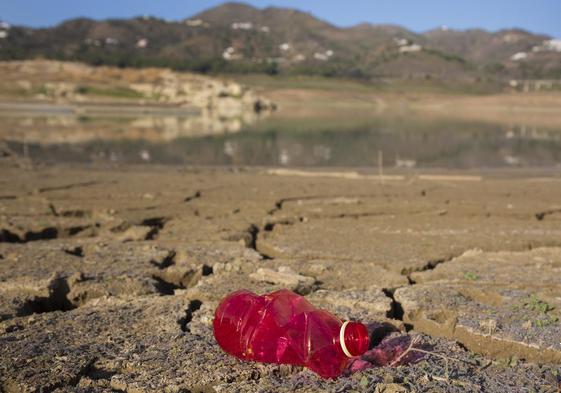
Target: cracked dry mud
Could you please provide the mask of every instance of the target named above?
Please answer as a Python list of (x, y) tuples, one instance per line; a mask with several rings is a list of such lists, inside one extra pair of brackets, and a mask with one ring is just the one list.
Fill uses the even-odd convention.
[[(485, 179), (475, 182), (408, 179), (381, 184), (374, 180), (313, 177), (272, 176), (255, 171), (164, 169), (159, 168), (85, 169), (53, 168), (23, 169), (3, 163), (0, 174), (0, 392), (139, 392), (368, 391), (373, 392), (442, 391), (525, 391), (558, 392), (561, 379), (561, 253), (560, 179)], [(378, 368), (327, 381), (302, 368), (241, 362), (223, 353), (213, 339), (211, 325), (214, 308), (225, 294), (243, 287), (260, 293), (286, 287), (306, 295), (310, 301), (343, 317), (381, 323), (390, 330), (420, 334), (433, 353), (418, 364), (394, 368)]]

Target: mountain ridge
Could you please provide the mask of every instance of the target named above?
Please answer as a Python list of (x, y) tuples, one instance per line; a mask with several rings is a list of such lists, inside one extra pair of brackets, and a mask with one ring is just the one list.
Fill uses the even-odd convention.
[(15, 26), (0, 30), (0, 60), (43, 58), (81, 61), (96, 65), (104, 64), (130, 67), (161, 66), (201, 72), (248, 72), (306, 74), (368, 78), (422, 78), (474, 80), (497, 79), (561, 78), (561, 44), (547, 35), (537, 34), (518, 28), (503, 29), (495, 32), (479, 29), (458, 30), (442, 27), (419, 33), (398, 25), (363, 23), (348, 27), (340, 27), (318, 18), (310, 13), (293, 9), (275, 7), (257, 8), (237, 1), (220, 5), (179, 21), (168, 21), (152, 17), (98, 20), (78, 17), (48, 28), (31, 28)]

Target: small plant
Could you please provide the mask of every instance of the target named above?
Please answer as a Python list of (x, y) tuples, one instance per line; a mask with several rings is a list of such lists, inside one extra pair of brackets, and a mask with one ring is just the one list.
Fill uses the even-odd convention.
[(360, 381), (360, 385), (363, 387), (367, 387), (369, 385), (369, 381), (367, 377), (363, 376), (365, 377), (362, 377)]
[(49, 95), (49, 91), (45, 85), (41, 85), (33, 88), (33, 90), (32, 90), (34, 94), (39, 94), (47, 96)]
[(554, 309), (549, 304), (539, 299), (536, 295), (532, 294), (531, 294), (528, 300), (525, 304), (525, 307), (533, 311), (539, 312), (543, 314), (545, 314)]
[(534, 322), (535, 326), (539, 328), (549, 326), (558, 322), (559, 321), (559, 317), (555, 316), (549, 316), (545, 319), (536, 319)]
[(519, 360), (517, 356), (510, 356), (512, 357), (498, 359), (495, 363), (498, 366), (504, 368), (508, 368), (515, 367), (519, 364)]
[(90, 92), (90, 88), (87, 86), (79, 85), (75, 88), (75, 92), (78, 94), (84, 95), (89, 93)]
[(479, 278), (475, 273), (471, 272), (465, 272), (464, 274), (464, 278), (470, 281), (475, 281), (479, 279)]
[(76, 94), (86, 95), (101, 96), (117, 98), (122, 98), (137, 99), (145, 97), (143, 94), (125, 86), (114, 86), (110, 87), (102, 86), (98, 86), (78, 85), (75, 89)]
[(536, 319), (534, 323), (535, 323), (536, 327), (540, 328), (544, 326), (543, 325), (542, 320), (538, 319)]
[(517, 356), (513, 356), (508, 359), (508, 365), (511, 367), (516, 367), (518, 365), (519, 361), (518, 357)]

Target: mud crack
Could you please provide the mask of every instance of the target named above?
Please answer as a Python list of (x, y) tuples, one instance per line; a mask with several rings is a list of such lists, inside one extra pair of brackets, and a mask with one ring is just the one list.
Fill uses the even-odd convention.
[(184, 287), (180, 285), (178, 285), (170, 281), (164, 279), (160, 276), (156, 275), (151, 276), (156, 282), (155, 289), (162, 295), (167, 296), (171, 296), (175, 294), (175, 290), (182, 289), (184, 289)]
[(151, 260), (150, 263), (155, 266), (159, 269), (162, 270), (174, 265), (175, 263), (175, 258), (177, 254), (176, 251), (172, 250), (168, 252), (168, 253), (161, 261)]
[(49, 209), (54, 217), (60, 217), (83, 218), (87, 217), (91, 218), (93, 215), (92, 211), (88, 210), (77, 209), (73, 210), (66, 210), (60, 211), (58, 208), (57, 210), (56, 206), (52, 203), (49, 204)]
[(111, 381), (111, 377), (119, 373), (119, 371), (113, 370), (97, 365), (94, 363), (86, 371), (83, 376), (88, 378), (94, 381)]
[(67, 296), (70, 291), (70, 286), (66, 278), (59, 275), (55, 275), (48, 285), (48, 296), (35, 296), (27, 300), (23, 306), (18, 311), (18, 316), (23, 316), (38, 313), (44, 313), (58, 311), (69, 311), (76, 308), (68, 298)]
[(212, 275), (214, 272), (212, 267), (205, 264), (196, 266), (184, 265), (177, 265), (176, 260), (176, 251), (171, 250), (160, 262), (153, 260), (149, 262), (158, 269), (152, 275), (152, 279), (156, 280), (156, 288), (161, 295), (174, 295), (176, 290), (190, 288), (196, 285), (202, 277)]
[(67, 254), (79, 257), (84, 257), (84, 252), (83, 247), (79, 246), (75, 246), (77, 247), (66, 248), (62, 250)]
[(177, 322), (180, 326), (181, 331), (185, 332), (190, 333), (189, 323), (193, 320), (193, 315), (196, 311), (200, 309), (203, 303), (199, 300), (195, 299), (190, 301), (186, 310), (185, 311), (185, 315), (177, 320)]
[(116, 184), (115, 180), (111, 182), (99, 181), (90, 181), (88, 182), (76, 183), (68, 184), (68, 185), (48, 187), (40, 188), (38, 190), (39, 193), (43, 193), (47, 192), (56, 191), (67, 190), (75, 188), (87, 187), (97, 185), (105, 184), (107, 183), (112, 184)]
[(386, 317), (402, 321), (404, 315), (404, 311), (401, 304), (395, 299), (394, 295), (395, 289), (391, 289), (386, 288), (382, 289), (382, 290), (387, 297), (390, 298), (391, 302), (391, 309), (387, 312)]
[(86, 225), (84, 226), (75, 226), (64, 228), (54, 227), (48, 227), (35, 231), (27, 231), (22, 233), (18, 233), (12, 230), (5, 228), (0, 228), (0, 243), (4, 242), (9, 243), (25, 243), (34, 241), (47, 240), (72, 237), (92, 227), (91, 225)]
[(151, 228), (150, 230), (146, 235), (145, 240), (153, 240), (157, 237), (158, 233), (162, 230), (169, 219), (165, 217), (154, 217), (152, 218), (144, 219), (141, 223), (142, 226), (146, 226)]
[(202, 197), (202, 192), (199, 190), (197, 190), (194, 194), (189, 196), (184, 199), (184, 203), (185, 201), (187, 203), (200, 198)]
[(247, 247), (253, 250), (259, 254), (263, 260), (269, 260), (274, 259), (270, 256), (265, 254), (258, 249), (257, 244), (258, 237), (261, 230), (260, 229), (257, 225), (253, 224), (251, 224), (247, 230), (248, 235), (249, 233), (249, 237), (246, 243), (246, 247)]
[(535, 218), (539, 221), (543, 221), (546, 217), (555, 214), (559, 214), (561, 213), (561, 209), (554, 209), (550, 210), (539, 212), (535, 214)]
[(424, 265), (418, 268), (406, 269), (402, 270), (401, 274), (408, 279), (410, 286), (417, 283), (412, 279), (411, 274), (414, 273), (429, 271), (435, 269), (438, 265), (449, 262), (458, 257), (464, 254), (464, 252), (461, 253), (447, 256), (447, 257), (435, 259), (427, 261)]
[(325, 199), (330, 198), (335, 198), (337, 197), (329, 196), (325, 196), (317, 195), (315, 196), (293, 197), (289, 197), (280, 199), (275, 202), (275, 207), (267, 213), (269, 214), (267, 215), (272, 215), (281, 210), (282, 210), (283, 207), (285, 203), (303, 200)]

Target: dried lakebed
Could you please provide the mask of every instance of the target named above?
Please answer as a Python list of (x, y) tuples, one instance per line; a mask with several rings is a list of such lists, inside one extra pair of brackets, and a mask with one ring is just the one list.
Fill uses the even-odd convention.
[[(383, 392), (430, 391), (527, 391), (558, 392), (561, 375), (561, 179), (488, 179), (466, 182), (460, 178), (404, 178), (379, 182), (373, 179), (280, 175), (251, 171), (140, 168), (98, 169), (43, 168), (32, 170), (20, 168), (5, 160), (0, 173), (0, 392), (101, 392), (360, 391)], [(212, 337), (211, 323), (214, 308), (224, 295), (241, 287), (260, 292), (287, 287), (306, 295), (313, 303), (348, 318), (389, 323), (397, 329), (419, 335), (434, 354), (417, 364), (394, 368), (371, 369), (332, 381), (324, 381), (305, 369), (240, 362), (222, 353)]]

